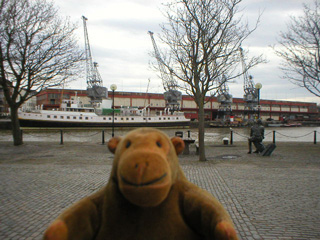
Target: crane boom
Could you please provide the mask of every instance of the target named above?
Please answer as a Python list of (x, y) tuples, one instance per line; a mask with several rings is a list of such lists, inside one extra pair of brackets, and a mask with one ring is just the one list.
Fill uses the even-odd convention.
[(168, 73), (165, 68), (165, 64), (162, 59), (160, 53), (159, 49), (158, 49), (157, 45), (153, 36), (154, 33), (152, 31), (148, 31), (149, 36), (150, 35), (154, 50), (155, 56), (155, 57), (157, 60), (161, 76), (162, 82), (163, 80), (163, 86), (165, 90), (166, 91), (167, 91), (171, 89), (176, 89), (176, 84), (171, 74), (168, 74)]
[(91, 99), (91, 103), (94, 104), (98, 103), (102, 101), (102, 99), (107, 98), (107, 89), (103, 86), (103, 82), (100, 74), (98, 70), (98, 64), (97, 62), (93, 62), (90, 45), (87, 28), (87, 24), (86, 23), (88, 19), (84, 16), (82, 16), (84, 29), (85, 48), (86, 66), (86, 78), (88, 95)]
[(240, 58), (242, 65), (243, 74), (244, 82), (244, 93), (245, 109), (246, 109), (250, 111), (254, 111), (257, 107), (258, 103), (258, 94), (257, 90), (254, 86), (254, 84), (253, 77), (250, 75), (248, 75), (247, 67), (245, 63), (244, 58), (243, 50), (240, 46), (239, 50), (240, 54)]
[(255, 90), (254, 86), (253, 77), (250, 75), (248, 75), (247, 67), (244, 60), (243, 50), (240, 46), (239, 50), (240, 52), (240, 58), (242, 66), (243, 71), (244, 85), (244, 90), (245, 94), (251, 93), (249, 94), (255, 94)]
[(163, 85), (165, 91), (164, 96), (166, 103), (167, 107), (173, 112), (173, 111), (180, 110), (180, 104), (181, 103), (177, 102), (182, 100), (182, 94), (181, 92), (177, 90), (177, 84), (172, 75), (171, 72), (166, 71), (165, 64), (161, 56), (153, 35), (154, 34), (152, 31), (148, 31), (149, 36), (150, 35), (154, 50), (155, 56), (157, 60), (161, 77)]

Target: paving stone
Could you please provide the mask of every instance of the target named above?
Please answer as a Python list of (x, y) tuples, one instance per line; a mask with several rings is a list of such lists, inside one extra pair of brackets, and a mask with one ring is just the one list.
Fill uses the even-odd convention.
[[(320, 208), (319, 204), (320, 192), (320, 148), (311, 144), (280, 143), (271, 157), (265, 157), (247, 154), (246, 143), (238, 143), (233, 147), (206, 146), (206, 150), (211, 160), (204, 162), (199, 162), (196, 155), (181, 156), (179, 161), (187, 177), (190, 181), (207, 190), (220, 200), (230, 214), (241, 239), (320, 239)], [(61, 211), (82, 198), (95, 192), (107, 183), (112, 165), (112, 156), (104, 145), (91, 143), (69, 143), (62, 146), (49, 143), (29, 143), (15, 148), (9, 143), (0, 142), (0, 152), (5, 154), (0, 155), (0, 239), (40, 239), (49, 223), (59, 215)], [(240, 156), (235, 159), (223, 159), (218, 157), (221, 153)]]

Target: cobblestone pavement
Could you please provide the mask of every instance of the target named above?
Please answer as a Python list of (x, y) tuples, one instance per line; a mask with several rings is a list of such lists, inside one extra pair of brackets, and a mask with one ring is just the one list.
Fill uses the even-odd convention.
[[(207, 190), (220, 200), (230, 214), (242, 239), (320, 239), (320, 147), (311, 143), (278, 143), (275, 152), (269, 157), (265, 157), (255, 154), (247, 154), (246, 143), (237, 143), (232, 146), (210, 145), (206, 147), (207, 162), (199, 162), (191, 145), (191, 156), (180, 155), (180, 163), (190, 181)], [(94, 192), (105, 184), (108, 179), (112, 161), (112, 156), (108, 151), (106, 146), (98, 143), (68, 143), (61, 145), (54, 143), (27, 143), (15, 148), (12, 143), (0, 142), (0, 239), (41, 239), (43, 232), (48, 225), (62, 210), (81, 198)]]

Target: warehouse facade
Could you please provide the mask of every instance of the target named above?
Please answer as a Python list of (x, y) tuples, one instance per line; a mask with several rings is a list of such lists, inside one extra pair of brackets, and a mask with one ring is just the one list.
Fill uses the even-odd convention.
[[(259, 116), (264, 120), (270, 119), (282, 121), (283, 119), (300, 120), (316, 120), (318, 117), (318, 108), (316, 103), (306, 102), (270, 100), (262, 99), (260, 101)], [(115, 108), (120, 108), (121, 106), (140, 107), (142, 108), (148, 106), (153, 113), (163, 111), (166, 107), (166, 103), (163, 94), (151, 93), (125, 92), (116, 91), (114, 94), (114, 104)], [(90, 100), (87, 96), (87, 90), (67, 89), (51, 89), (47, 89), (36, 96), (37, 105), (43, 105), (43, 109), (52, 109), (59, 108), (62, 99), (78, 99), (85, 105), (90, 105)], [(231, 107), (231, 112), (223, 113), (222, 114), (232, 115), (236, 118), (245, 118), (258, 113), (255, 111), (247, 111), (245, 107), (245, 103), (243, 99), (239, 98), (234, 98)], [(194, 120), (198, 118), (198, 109), (192, 97), (184, 94), (180, 103), (181, 109), (185, 114), (187, 118)], [(214, 120), (221, 117), (221, 112), (219, 110), (219, 104), (216, 97), (207, 97), (205, 107), (205, 118), (208, 120)], [(108, 95), (111, 99), (113, 93), (109, 91)]]

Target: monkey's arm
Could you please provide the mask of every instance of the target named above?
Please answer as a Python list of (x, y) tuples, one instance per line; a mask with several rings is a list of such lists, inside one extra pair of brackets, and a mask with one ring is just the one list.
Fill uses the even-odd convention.
[(183, 209), (186, 220), (190, 227), (199, 234), (206, 238), (204, 239), (233, 240), (237, 240), (238, 238), (233, 224), (231, 219), (229, 215), (220, 203), (220, 202), (207, 192), (203, 190), (192, 184), (190, 187), (184, 194)]
[(102, 200), (103, 196), (101, 191), (100, 191), (89, 197), (83, 199), (73, 205), (69, 208), (64, 211), (57, 219), (52, 222), (46, 231), (44, 236), (44, 240), (82, 240), (93, 239), (93, 238), (98, 230), (100, 223), (99, 208), (99, 204)]

